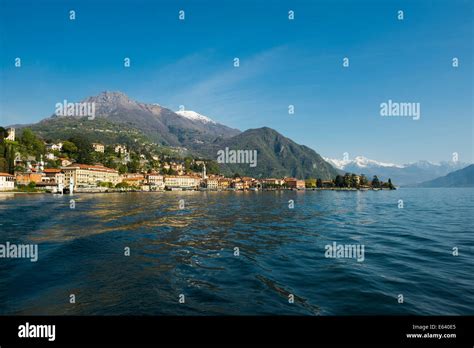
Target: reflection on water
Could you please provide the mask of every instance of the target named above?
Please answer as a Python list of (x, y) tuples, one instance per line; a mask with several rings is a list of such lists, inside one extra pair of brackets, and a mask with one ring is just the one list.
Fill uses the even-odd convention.
[[(112, 314), (197, 315), (255, 314), (272, 315), (302, 314), (306, 315), (363, 314), (474, 314), (472, 262), (473, 190), (414, 189), (414, 190), (351, 192), (321, 191), (293, 192), (178, 192), (111, 194), (85, 194), (70, 196), (34, 195), (0, 195), (0, 242), (39, 243), (38, 263), (0, 258), (0, 314)], [(328, 259), (324, 257), (325, 245), (333, 242), (365, 244), (365, 261), (359, 263), (352, 259)], [(71, 293), (75, 293), (77, 302), (73, 306), (67, 302)], [(460, 256), (452, 257), (452, 246), (460, 247)], [(407, 202), (405, 209), (397, 209), (398, 198)], [(400, 292), (406, 297), (403, 306), (396, 302)], [(186, 296), (186, 304), (178, 304), (179, 293)], [(295, 209), (288, 209), (288, 200), (295, 200)], [(130, 247), (131, 256), (124, 256), (125, 247)], [(186, 201), (184, 209), (179, 208), (179, 199)], [(70, 199), (75, 199), (75, 209), (70, 209)], [(291, 294), (295, 303), (287, 301)]]
[(15, 193), (5, 192), (0, 192), (0, 201), (10, 199), (15, 197)]

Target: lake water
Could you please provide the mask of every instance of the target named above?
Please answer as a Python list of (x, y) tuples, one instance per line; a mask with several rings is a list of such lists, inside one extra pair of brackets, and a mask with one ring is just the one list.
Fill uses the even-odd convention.
[[(143, 314), (158, 315), (354, 315), (361, 314), (474, 315), (474, 274), (473, 189), (401, 189), (396, 191), (339, 192), (335, 191), (229, 192), (187, 192), (88, 194), (58, 196), (35, 194), (0, 194), (0, 243), (38, 243), (39, 257), (37, 263), (26, 259), (0, 259), (0, 314), (103, 315)], [(325, 258), (326, 245), (341, 244), (364, 245), (364, 260), (360, 262), (353, 258)], [(76, 304), (69, 304), (69, 294), (76, 294)], [(70, 209), (70, 198), (75, 200), (75, 209)], [(179, 294), (184, 294), (185, 303), (179, 303)], [(126, 247), (130, 247), (130, 256), (123, 255)], [(459, 256), (452, 256), (455, 246), (459, 251)], [(290, 293), (294, 295), (294, 304), (288, 301)], [(289, 208), (289, 200), (294, 200), (294, 209)], [(180, 199), (184, 200), (184, 209), (180, 209)], [(399, 208), (399, 199), (403, 200), (403, 209)], [(403, 303), (398, 303), (399, 295), (403, 295)]]

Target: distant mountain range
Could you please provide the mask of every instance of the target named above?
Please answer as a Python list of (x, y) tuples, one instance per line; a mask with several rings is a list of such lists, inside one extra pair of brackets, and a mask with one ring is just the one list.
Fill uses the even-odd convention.
[(474, 187), (474, 164), (472, 164), (467, 167), (453, 172), (448, 174), (448, 175), (415, 185), (417, 187), (433, 188), (438, 187)]
[(412, 185), (434, 179), (469, 165), (459, 162), (448, 162), (434, 163), (423, 161), (402, 165), (380, 162), (359, 156), (351, 160), (342, 160), (323, 158), (315, 151), (305, 146), (298, 144), (268, 127), (243, 131), (228, 127), (194, 111), (187, 110), (173, 111), (157, 104), (150, 104), (134, 101), (121, 92), (106, 92), (87, 98), (81, 102), (95, 103), (95, 118), (68, 116), (53, 115), (33, 125), (15, 125), (16, 128), (30, 127), (45, 139), (54, 141), (67, 139), (73, 135), (81, 134), (93, 141), (109, 144), (121, 143), (126, 144), (150, 142), (162, 147), (177, 149), (178, 153), (205, 157), (216, 161), (218, 151), (226, 148), (237, 150), (258, 150), (257, 166), (252, 167), (247, 164), (238, 164), (224, 163), (219, 166), (226, 175), (236, 173), (257, 177), (276, 177), (291, 176), (301, 178), (313, 178), (330, 179), (345, 172), (364, 174), (370, 179), (375, 174), (382, 180), (387, 181), (389, 177), (398, 186)]
[(390, 163), (379, 162), (374, 160), (368, 159), (362, 156), (358, 156), (350, 160), (341, 160), (326, 158), (324, 159), (337, 168), (344, 171), (354, 173), (362, 173), (369, 177), (376, 175), (381, 179), (385, 181), (389, 178), (397, 185), (402, 186), (412, 185), (434, 179), (446, 175), (451, 172), (464, 168), (469, 165), (468, 163), (456, 162), (446, 162), (434, 163), (427, 161), (422, 161), (401, 165)]
[[(318, 177), (324, 179), (333, 179), (339, 172), (322, 159), (320, 155), (308, 147), (299, 145), (270, 128), (251, 129), (243, 132), (218, 123), (206, 116), (187, 110), (174, 112), (157, 104), (148, 104), (135, 101), (120, 92), (103, 92), (98, 95), (87, 98), (81, 102), (95, 103), (95, 118), (69, 116), (69, 117), (54, 115), (28, 127), (46, 139), (55, 141), (67, 139), (72, 135), (82, 134), (91, 140), (106, 144), (140, 142), (150, 141), (165, 146), (184, 148), (188, 153), (216, 160), (218, 151), (227, 148), (235, 150), (256, 150), (258, 154), (256, 167), (252, 167), (247, 164), (221, 164), (222, 171), (229, 175), (235, 173), (257, 177), (275, 177), (292, 176), (300, 178)], [(15, 128), (22, 128), (26, 125), (16, 125)]]
[(333, 179), (339, 172), (323, 159), (320, 155), (310, 148), (296, 143), (290, 139), (285, 137), (276, 131), (267, 127), (255, 129), (250, 129), (233, 137), (224, 139), (219, 139), (212, 143), (206, 144), (200, 147), (200, 152), (210, 158), (215, 158), (218, 151), (226, 148), (231, 149), (246, 149), (250, 150), (257, 149), (258, 153), (258, 163), (256, 167), (252, 167), (247, 164), (222, 164), (221, 167), (225, 173), (229, 174), (234, 173), (256, 177), (279, 177), (288, 176), (300, 178), (320, 178), (324, 180)]

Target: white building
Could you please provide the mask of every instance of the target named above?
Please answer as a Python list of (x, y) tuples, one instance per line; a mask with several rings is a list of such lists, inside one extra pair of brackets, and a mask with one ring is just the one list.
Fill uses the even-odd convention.
[(65, 175), (66, 174), (62, 173), (61, 169), (45, 169), (44, 172), (45, 176), (42, 179), (43, 182), (53, 182), (57, 184), (58, 185), (63, 185), (64, 187), (65, 181)]
[(1, 173), (0, 171), (0, 191), (6, 191), (13, 190), (14, 188), (14, 176), (7, 173)]
[(61, 151), (62, 149), (63, 143), (60, 142), (56, 144), (52, 143), (54, 144), (47, 144), (46, 146), (47, 150), (54, 151)]
[(200, 177), (186, 176), (165, 176), (164, 183), (165, 181), (165, 187), (169, 189), (175, 188), (190, 189), (196, 189), (199, 187), (201, 178)]
[(97, 143), (92, 143), (92, 148), (93, 146), (94, 151), (102, 153), (104, 153), (105, 149), (105, 146), (103, 144)]
[(55, 157), (54, 153), (48, 153), (45, 155), (46, 159), (50, 160), (54, 160), (56, 159), (56, 155)]
[(151, 174), (147, 174), (146, 179), (147, 179), (147, 183), (149, 186), (151, 190), (163, 190), (165, 187), (164, 179), (163, 175), (162, 175), (155, 173), (149, 173)]
[(86, 188), (89, 187), (96, 187), (99, 182), (109, 182), (115, 185), (122, 181), (118, 173), (115, 169), (108, 168), (101, 165), (74, 164), (66, 167), (61, 167), (62, 172), (65, 174), (64, 181), (65, 186), (69, 186), (72, 181), (74, 184), (74, 189), (82, 187)]
[(8, 135), (6, 139), (11, 141), (15, 141), (15, 128), (9, 128), (7, 129)]
[(219, 187), (219, 182), (218, 178), (207, 178), (204, 180), (205, 186), (206, 188), (210, 190), (217, 190)]
[(127, 150), (125, 146), (118, 144), (120, 145), (116, 145), (114, 149), (114, 152), (117, 153), (124, 155), (127, 154)]

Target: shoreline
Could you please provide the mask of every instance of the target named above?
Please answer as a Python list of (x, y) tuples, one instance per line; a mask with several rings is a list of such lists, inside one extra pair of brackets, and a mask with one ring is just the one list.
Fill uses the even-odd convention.
[[(218, 193), (227, 192), (271, 192), (294, 191), (298, 192), (313, 191), (352, 191), (356, 192), (361, 191), (394, 191), (398, 189), (383, 188), (377, 189), (369, 188), (365, 189), (347, 188), (307, 188), (305, 189), (280, 189), (240, 190), (209, 190), (205, 189), (191, 190), (188, 189), (172, 190), (109, 190), (85, 191), (77, 190), (73, 192), (73, 195), (78, 194), (99, 194), (122, 193), (153, 193), (176, 192), (214, 192)], [(32, 192), (18, 191), (0, 191), (0, 195), (5, 194), (41, 194), (64, 195), (69, 195), (69, 193), (56, 193), (45, 191), (36, 191)]]

